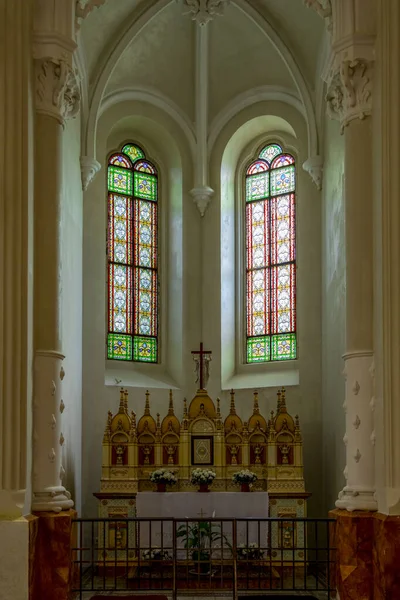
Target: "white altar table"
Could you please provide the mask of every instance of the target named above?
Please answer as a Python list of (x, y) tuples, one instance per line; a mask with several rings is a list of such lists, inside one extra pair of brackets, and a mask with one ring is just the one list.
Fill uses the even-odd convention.
[[(267, 547), (268, 541), (268, 522), (256, 520), (268, 518), (268, 492), (211, 492), (207, 493), (191, 492), (173, 492), (169, 493), (139, 492), (136, 499), (137, 517), (144, 519), (191, 519), (195, 521), (202, 518), (229, 519), (221, 522), (221, 527), (223, 533), (231, 544), (233, 535), (233, 520), (236, 519), (237, 535), (237, 545), (256, 544), (261, 547)], [(144, 521), (140, 523), (140, 548), (157, 547), (172, 548), (172, 522), (155, 521), (151, 523)], [(182, 539), (178, 545), (182, 546)], [(253, 519), (247, 521), (240, 519)]]

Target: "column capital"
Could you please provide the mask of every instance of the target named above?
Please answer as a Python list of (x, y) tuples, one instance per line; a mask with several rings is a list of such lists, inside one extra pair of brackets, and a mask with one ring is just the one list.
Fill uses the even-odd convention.
[(95, 159), (87, 156), (81, 156), (80, 159), (81, 172), (82, 186), (83, 191), (86, 191), (98, 172), (99, 172), (101, 168), (101, 164)]
[(203, 217), (211, 200), (212, 195), (214, 194), (214, 190), (207, 186), (202, 186), (192, 189), (190, 192), (197, 207), (200, 213), (201, 217)]
[(318, 190), (322, 189), (323, 165), (323, 158), (320, 156), (314, 156), (308, 158), (302, 165), (304, 170), (309, 174), (312, 179)]
[(50, 58), (44, 58), (35, 60), (36, 106), (36, 112), (50, 116), (56, 119), (64, 126), (67, 119), (75, 117), (78, 114), (80, 106), (80, 94), (78, 78), (75, 72), (64, 59), (57, 60)]
[(347, 125), (354, 119), (362, 119), (370, 115), (372, 111), (372, 91), (373, 69), (373, 62), (363, 59), (358, 58), (353, 60), (343, 60), (334, 70), (328, 85), (326, 98), (328, 111), (328, 115), (332, 118), (340, 121), (342, 133)]

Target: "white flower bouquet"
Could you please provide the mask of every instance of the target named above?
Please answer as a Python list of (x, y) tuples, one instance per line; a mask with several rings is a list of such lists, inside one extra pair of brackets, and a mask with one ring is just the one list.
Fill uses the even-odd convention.
[(239, 471), (233, 474), (232, 479), (235, 484), (251, 484), (255, 482), (258, 478), (256, 474), (247, 469)]
[(251, 543), (247, 545), (245, 544), (240, 544), (237, 548), (237, 555), (238, 559), (245, 560), (258, 560), (262, 559), (264, 555), (264, 551), (262, 551), (256, 543)]
[(193, 470), (191, 474), (191, 484), (211, 484), (216, 477), (216, 473), (210, 470), (197, 468)]
[(168, 550), (164, 550), (158, 547), (153, 547), (155, 548), (147, 549), (142, 551), (142, 559), (145, 560), (170, 560), (171, 558), (170, 554)]
[(159, 484), (164, 484), (173, 485), (177, 483), (177, 478), (175, 474), (171, 471), (167, 469), (159, 469), (152, 472), (150, 476), (150, 480), (154, 483)]

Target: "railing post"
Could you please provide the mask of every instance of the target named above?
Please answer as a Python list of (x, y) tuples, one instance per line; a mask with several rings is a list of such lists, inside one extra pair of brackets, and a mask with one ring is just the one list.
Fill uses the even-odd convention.
[(173, 591), (172, 589), (173, 595), (173, 600), (177, 600), (177, 587), (176, 568), (177, 552), (176, 523), (176, 519), (173, 519), (173, 574), (173, 579), (172, 583)]
[(233, 552), (233, 600), (237, 600), (238, 596), (237, 568), (237, 521), (238, 520), (234, 519), (232, 525), (232, 530)]

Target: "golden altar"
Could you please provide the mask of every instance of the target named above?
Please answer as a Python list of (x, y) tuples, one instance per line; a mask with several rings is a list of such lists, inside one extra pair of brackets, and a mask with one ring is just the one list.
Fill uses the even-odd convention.
[[(99, 501), (99, 518), (125, 519), (136, 516), (135, 505), (137, 492), (155, 490), (156, 486), (150, 480), (150, 473), (156, 469), (167, 467), (177, 475), (178, 482), (170, 491), (195, 491), (196, 487), (191, 484), (191, 470), (201, 467), (210, 468), (217, 474), (212, 486), (212, 492), (240, 490), (232, 481), (232, 475), (239, 470), (248, 469), (257, 474), (258, 479), (252, 487), (252, 492), (267, 491), (269, 496), (269, 517), (282, 517), (282, 522), (271, 525), (271, 557), (281, 560), (305, 560), (304, 526), (300, 523), (295, 524), (291, 519), (306, 517), (306, 502), (310, 494), (305, 491), (303, 467), (303, 443), (298, 415), (293, 417), (287, 412), (285, 388), (277, 392), (277, 409), (266, 418), (260, 411), (257, 390), (253, 395), (253, 412), (245, 422), (236, 413), (235, 394), (232, 389), (229, 414), (223, 420), (218, 397), (215, 404), (205, 389), (199, 389), (188, 407), (184, 399), (182, 420), (175, 415), (172, 391), (169, 391), (169, 411), (162, 419), (160, 414), (152, 416), (149, 391), (145, 395), (144, 414), (137, 420), (136, 414), (128, 409), (128, 391), (121, 389), (119, 409), (115, 416), (109, 411), (102, 444), (102, 471), (100, 492), (95, 494)], [(122, 530), (115, 531), (110, 525), (107, 535), (107, 548), (118, 548), (123, 552), (134, 545), (134, 540), (129, 540)], [(102, 532), (98, 539), (105, 539), (106, 533)]]

